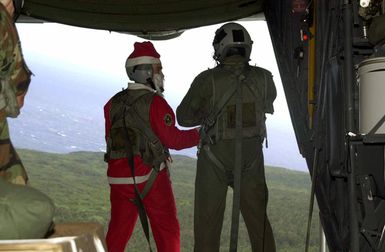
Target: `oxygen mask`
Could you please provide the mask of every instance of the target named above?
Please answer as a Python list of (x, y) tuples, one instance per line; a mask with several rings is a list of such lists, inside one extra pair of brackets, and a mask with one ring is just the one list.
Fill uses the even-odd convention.
[(160, 93), (163, 93), (164, 91), (164, 75), (161, 73), (156, 73), (152, 75), (154, 76), (153, 77), (152, 80), (156, 90)]

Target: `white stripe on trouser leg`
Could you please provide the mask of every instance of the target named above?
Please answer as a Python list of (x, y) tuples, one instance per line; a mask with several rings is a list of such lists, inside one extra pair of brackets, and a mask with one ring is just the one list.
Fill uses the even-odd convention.
[[(108, 177), (108, 180), (109, 184), (134, 184), (134, 180), (133, 177)], [(150, 172), (145, 175), (141, 176), (135, 176), (136, 185), (147, 181), (151, 174), (152, 170)], [(165, 162), (162, 162), (160, 166), (159, 172), (165, 168), (170, 166), (169, 162), (167, 162), (167, 166)]]

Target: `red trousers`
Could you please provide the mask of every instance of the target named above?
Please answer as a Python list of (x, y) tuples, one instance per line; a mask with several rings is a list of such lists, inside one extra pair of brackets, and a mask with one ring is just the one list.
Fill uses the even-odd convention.
[[(180, 230), (174, 197), (170, 180), (167, 169), (160, 171), (151, 189), (143, 201), (149, 220), (153, 237), (155, 241), (158, 252), (180, 252)], [(118, 185), (112, 184), (110, 188), (111, 217), (106, 238), (107, 246), (109, 252), (123, 252), (133, 232), (133, 230), (138, 218), (138, 211), (137, 206), (133, 204), (131, 200), (135, 198), (134, 185)], [(145, 182), (137, 185), (141, 191), (145, 184)], [(143, 251), (147, 251), (147, 248), (143, 248)]]

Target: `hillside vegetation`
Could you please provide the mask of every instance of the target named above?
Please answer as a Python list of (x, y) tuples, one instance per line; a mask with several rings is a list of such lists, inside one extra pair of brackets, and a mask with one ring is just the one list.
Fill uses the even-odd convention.
[[(66, 154), (58, 154), (46, 153), (22, 149), (18, 150), (30, 177), (30, 184), (48, 194), (54, 201), (57, 207), (55, 222), (96, 221), (102, 223), (106, 232), (109, 216), (109, 188), (106, 177), (106, 165), (103, 161), (103, 153), (87, 152), (78, 152)], [(310, 192), (310, 179), (307, 173), (295, 171), (274, 167), (266, 167), (266, 174), (269, 191), (268, 213), (274, 233), (278, 252), (293, 252), (304, 251), (305, 239)], [(174, 160), (171, 173), (181, 227), (182, 251), (188, 252), (193, 250), (193, 211), (195, 168), (196, 160), (188, 157), (180, 156), (173, 156)], [(229, 241), (232, 191), (229, 190), (224, 225), (221, 240), (221, 251), (228, 251)], [(146, 244), (139, 221), (130, 242), (128, 250), (133, 252), (146, 250)], [(315, 208), (311, 233), (311, 251), (318, 251), (319, 233), (318, 210)], [(248, 236), (244, 223), (240, 224), (238, 251), (251, 251)]]

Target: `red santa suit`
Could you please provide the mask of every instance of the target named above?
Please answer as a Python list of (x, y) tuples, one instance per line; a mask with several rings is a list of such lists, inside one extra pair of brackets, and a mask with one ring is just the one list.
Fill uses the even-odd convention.
[[(150, 190), (143, 201), (149, 220), (152, 232), (158, 252), (180, 252), (180, 230), (175, 202), (170, 179), (167, 167), (159, 172)], [(135, 197), (134, 184), (120, 184), (110, 183), (110, 191), (111, 217), (106, 238), (108, 250), (110, 252), (123, 252), (131, 236), (138, 217), (138, 208), (132, 201)], [(156, 94), (151, 101), (149, 117), (151, 128), (155, 134), (166, 148), (174, 149), (178, 150), (195, 146), (199, 143), (199, 134), (196, 129), (186, 130), (179, 130), (175, 125), (175, 115), (171, 108), (164, 98)], [(131, 170), (128, 164), (127, 158), (111, 159), (108, 162), (108, 169), (107, 174), (109, 179), (124, 178), (128, 181), (132, 180)], [(139, 154), (134, 156), (135, 177), (139, 190), (143, 190), (152, 168), (144, 164)], [(107, 139), (111, 126), (110, 115), (111, 99), (104, 107), (106, 137)], [(142, 84), (130, 84), (129, 86), (133, 87)]]

